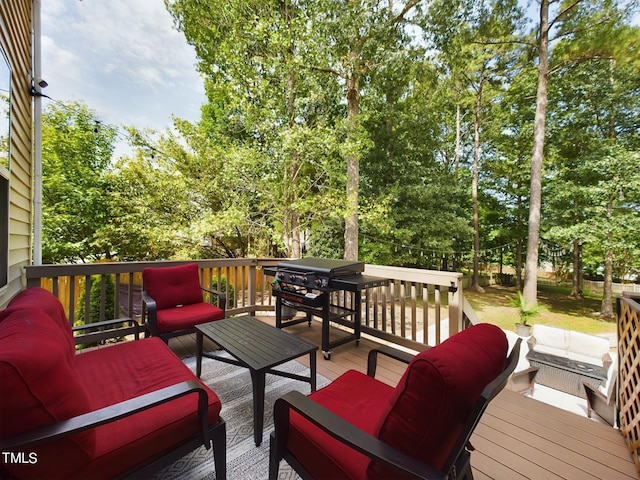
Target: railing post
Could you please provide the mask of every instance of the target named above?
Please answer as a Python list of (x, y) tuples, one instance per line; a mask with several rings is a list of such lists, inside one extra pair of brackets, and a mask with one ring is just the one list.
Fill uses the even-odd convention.
[(458, 279), (450, 282), (448, 298), (449, 308), (449, 338), (463, 329), (463, 295), (462, 280)]

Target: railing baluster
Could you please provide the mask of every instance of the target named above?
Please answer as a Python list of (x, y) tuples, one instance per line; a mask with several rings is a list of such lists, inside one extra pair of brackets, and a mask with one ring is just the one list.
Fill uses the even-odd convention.
[(396, 316), (396, 299), (397, 297), (396, 292), (397, 288), (395, 279), (390, 284), (390, 291), (391, 295), (390, 302), (390, 320), (392, 327), (392, 334), (397, 335)]
[(90, 294), (92, 282), (91, 275), (85, 275), (85, 288), (84, 293), (85, 291), (84, 313), (83, 318), (84, 316), (84, 324), (89, 323), (90, 305)]
[(415, 283), (411, 281), (411, 339), (416, 341), (417, 325), (416, 326), (417, 320), (417, 302), (416, 291), (417, 287)]
[(435, 345), (440, 344), (442, 340), (441, 323), (441, 303), (440, 286), (436, 284), (434, 293), (435, 313)]
[(400, 316), (401, 314), (400, 323), (400, 331), (401, 329), (400, 335), (402, 338), (406, 338), (406, 301), (405, 282), (400, 282)]
[(429, 290), (428, 285), (424, 284), (422, 290), (423, 312), (422, 317), (423, 343), (428, 345), (429, 339)]
[(75, 307), (74, 309), (75, 301), (75, 296), (76, 288), (75, 290), (76, 282), (76, 276), (67, 277), (69, 284), (69, 297), (68, 318), (72, 327), (75, 321)]

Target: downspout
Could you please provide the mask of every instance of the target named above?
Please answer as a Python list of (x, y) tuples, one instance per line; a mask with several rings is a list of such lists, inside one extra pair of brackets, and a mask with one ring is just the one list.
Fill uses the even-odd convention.
[[(34, 175), (33, 192), (33, 252), (32, 265), (42, 265), (42, 96), (38, 95), (34, 95), (33, 134), (33, 171)], [(32, 6), (33, 10), (33, 74), (32, 85), (39, 94), (41, 86), (37, 83), (41, 80), (41, 23), (40, 0), (33, 0)]]

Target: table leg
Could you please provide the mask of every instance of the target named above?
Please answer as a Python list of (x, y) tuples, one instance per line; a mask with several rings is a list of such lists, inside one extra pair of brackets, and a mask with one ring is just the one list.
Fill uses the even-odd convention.
[(250, 369), (253, 391), (254, 428), (254, 438), (256, 446), (260, 446), (262, 442), (264, 415), (265, 383), (265, 371), (255, 371)]
[(280, 295), (277, 295), (276, 298), (275, 313), (276, 311), (276, 328), (282, 329), (282, 300)]
[(329, 323), (330, 311), (330, 296), (328, 292), (324, 296), (322, 312), (322, 336), (321, 340), (322, 346), (322, 351), (325, 359), (329, 360), (331, 355), (330, 346), (330, 327)]
[(362, 292), (357, 290), (354, 294), (355, 299), (354, 314), (352, 317), (354, 325), (354, 332), (356, 343), (358, 345), (360, 340), (361, 334), (361, 317), (362, 307), (361, 296)]
[(203, 346), (203, 333), (198, 330), (196, 332), (196, 346), (197, 356), (196, 373), (197, 379), (201, 377), (202, 362)]
[(310, 376), (311, 392), (315, 392), (317, 388), (316, 361), (316, 349), (310, 352), (309, 366), (310, 364)]

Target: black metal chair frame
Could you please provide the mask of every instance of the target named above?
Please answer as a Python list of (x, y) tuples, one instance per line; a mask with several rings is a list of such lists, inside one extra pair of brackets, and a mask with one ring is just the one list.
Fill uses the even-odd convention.
[[(276, 400), (274, 407), (274, 431), (271, 435), (270, 446), (269, 480), (277, 479), (280, 461), (284, 459), (305, 480), (313, 478), (301, 463), (287, 451), (290, 410), (294, 410), (324, 431), (347, 446), (363, 454), (408, 478), (419, 479), (473, 479), (470, 461), (470, 438), (489, 403), (506, 385), (518, 362), (520, 348), (522, 339), (518, 339), (506, 361), (506, 365), (502, 373), (486, 386), (469, 414), (454, 446), (451, 450), (442, 470), (438, 470), (394, 448), (357, 428), (303, 394), (293, 391)], [(414, 356), (388, 347), (380, 347), (369, 352), (367, 374), (374, 378), (377, 364), (377, 355), (382, 354), (408, 364)]]

